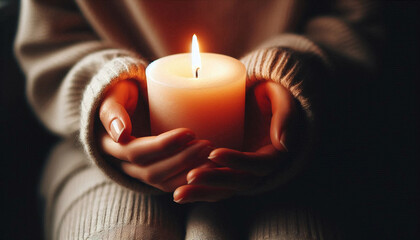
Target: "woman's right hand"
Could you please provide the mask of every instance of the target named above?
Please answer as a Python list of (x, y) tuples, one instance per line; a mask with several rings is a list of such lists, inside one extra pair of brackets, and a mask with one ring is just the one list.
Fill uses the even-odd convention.
[(135, 82), (131, 80), (125, 80), (119, 82), (107, 91), (99, 110), (99, 117), (103, 126), (98, 130), (99, 144), (103, 152), (113, 157), (113, 163), (128, 175), (154, 187), (166, 192), (172, 192), (178, 187), (186, 184), (186, 176), (189, 171), (207, 162), (207, 157), (212, 150), (210, 142), (205, 140), (196, 140), (194, 134), (191, 130), (184, 128), (175, 129), (161, 134), (157, 136), (147, 136), (149, 132), (148, 115), (147, 109), (145, 101), (138, 103), (141, 99), (138, 95), (139, 88)]

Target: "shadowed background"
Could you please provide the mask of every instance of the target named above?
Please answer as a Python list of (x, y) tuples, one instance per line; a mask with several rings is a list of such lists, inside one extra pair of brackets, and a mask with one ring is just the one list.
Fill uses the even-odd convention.
[[(348, 90), (349, 98), (343, 102), (345, 111), (339, 113), (340, 131), (340, 138), (331, 143), (332, 149), (327, 149), (323, 154), (325, 165), (320, 167), (319, 173), (335, 180), (315, 193), (329, 195), (334, 199), (341, 218), (340, 225), (348, 239), (356, 239), (364, 236), (377, 239), (415, 239), (418, 224), (416, 196), (417, 191), (419, 132), (418, 125), (418, 110), (419, 101), (417, 97), (419, 76), (418, 43), (418, 11), (419, 5), (416, 1), (401, 2), (386, 1), (383, 8), (384, 22), (388, 36), (383, 44), (385, 50), (380, 58), (381, 65), (379, 77), (365, 85)], [(42, 234), (41, 213), (37, 191), (38, 183), (44, 160), (53, 143), (59, 139), (47, 132), (35, 117), (25, 98), (25, 81), (13, 55), (12, 45), (16, 30), (18, 15), (18, 1), (4, 1), (0, 2), (0, 115), (0, 134), (1, 218), (0, 239), (41, 239)], [(356, 100), (351, 102), (352, 94)]]

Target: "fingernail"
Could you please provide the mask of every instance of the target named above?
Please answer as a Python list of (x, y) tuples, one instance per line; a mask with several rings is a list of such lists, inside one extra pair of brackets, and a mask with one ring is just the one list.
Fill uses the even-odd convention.
[(173, 201), (177, 203), (181, 203), (183, 199), (184, 198), (179, 198), (181, 199), (174, 199)]
[(210, 153), (210, 155), (208, 157), (209, 161), (210, 160), (214, 159), (218, 156), (212, 153)]
[(125, 127), (119, 118), (115, 118), (111, 123), (110, 129), (111, 133), (111, 136), (115, 142), (118, 142), (125, 128)]
[(282, 135), (279, 142), (280, 142), (281, 146), (282, 145), (286, 152), (290, 152), (289, 151), (287, 147), (284, 142), (285, 138), (286, 138), (285, 134), (282, 134)]
[(189, 179), (187, 183), (190, 184), (194, 182), (196, 178), (197, 177), (191, 177), (193, 178)]
[(281, 146), (282, 145), (286, 152), (289, 152), (288, 148), (286, 146), (283, 141), (280, 141)]

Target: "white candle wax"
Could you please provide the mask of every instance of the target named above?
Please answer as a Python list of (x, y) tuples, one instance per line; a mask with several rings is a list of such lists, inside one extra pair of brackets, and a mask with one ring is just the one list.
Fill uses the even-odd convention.
[(243, 139), (245, 96), (245, 88), (246, 72), (245, 67), (240, 61), (224, 55), (209, 53), (201, 53), (202, 68), (200, 68), (198, 79), (193, 74), (191, 68), (191, 53), (171, 55), (157, 60), (149, 65), (146, 70), (150, 116), (152, 134), (156, 135), (175, 128), (185, 127), (194, 131), (198, 138), (210, 140), (217, 147), (224, 147), (240, 149)]

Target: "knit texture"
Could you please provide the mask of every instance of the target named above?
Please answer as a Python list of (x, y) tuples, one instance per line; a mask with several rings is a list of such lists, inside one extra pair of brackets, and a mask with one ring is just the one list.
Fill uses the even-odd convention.
[[(182, 223), (172, 212), (172, 216), (166, 202), (148, 195), (144, 195), (122, 188), (114, 183), (110, 182), (93, 187), (70, 205), (60, 219), (56, 219), (54, 229), (56, 230), (53, 239), (175, 239), (183, 239)], [(70, 185), (67, 187), (74, 187)]]
[[(96, 122), (98, 114), (98, 109), (107, 89), (111, 87), (118, 81), (132, 79), (138, 81), (140, 86), (145, 86), (145, 67), (146, 63), (141, 59), (130, 57), (116, 57), (105, 64), (91, 80), (87, 86), (82, 99), (81, 116), (80, 122), (81, 126), (80, 131), (80, 139), (89, 158), (113, 180), (133, 190), (140, 191), (147, 193), (158, 193), (157, 189), (151, 187), (127, 176), (104, 159), (104, 156), (97, 147), (97, 143), (95, 131), (95, 126), (100, 123)], [(97, 56), (92, 57), (97, 58)]]
[(311, 104), (319, 102), (319, 90), (323, 85), (320, 81), (329, 77), (327, 73), (332, 71), (332, 67), (327, 57), (318, 45), (304, 37), (292, 34), (285, 34), (268, 40), (255, 50), (245, 56), (241, 60), (247, 68), (247, 88), (264, 81), (272, 81), (288, 89), (298, 102), (298, 108), (303, 110), (306, 119), (302, 122), (307, 125), (305, 135), (301, 142), (303, 147), (290, 164), (281, 170), (276, 171), (262, 182), (260, 186), (247, 194), (253, 194), (271, 190), (287, 183), (295, 177), (306, 166), (308, 161), (312, 159), (312, 142), (316, 134), (316, 130), (314, 127), (314, 122), (316, 118)]
[[(59, 144), (51, 154), (47, 162), (41, 188), (46, 203), (45, 226), (46, 239), (180, 239), (183, 234), (182, 222), (173, 207), (177, 205), (167, 196), (154, 196), (132, 191), (112, 181), (96, 167), (90, 164), (79, 144), (70, 139)], [(74, 164), (73, 158), (78, 159), (77, 166), (71, 168), (59, 168), (68, 164)], [(73, 172), (62, 172), (68, 170), (73, 168)]]
[[(277, 170), (265, 180), (257, 190), (248, 194), (271, 190), (290, 181), (304, 168), (311, 154), (319, 112), (318, 108), (322, 103), (322, 91), (328, 82), (322, 81), (323, 77), (341, 81), (340, 74), (352, 73), (354, 69), (374, 69), (374, 56), (365, 37), (374, 38), (376, 31), (372, 13), (372, 6), (357, 0), (337, 0), (331, 7), (329, 16), (309, 15), (300, 34), (290, 34), (285, 32), (294, 31), (299, 13), (298, 1), (254, 1), (176, 1), (163, 5), (158, 1), (65, 1), (28, 0), (22, 2), (15, 48), (16, 55), (27, 77), (27, 91), (28, 99), (36, 114), (49, 130), (70, 140), (68, 147), (59, 146), (44, 175), (42, 192), (47, 201), (46, 228), (53, 238), (105, 238), (131, 237), (139, 234), (133, 225), (152, 226), (152, 222), (162, 229), (171, 225), (163, 220), (141, 221), (137, 219), (164, 219), (163, 215), (156, 218), (150, 212), (163, 213), (152, 207), (155, 197), (141, 196), (159, 191), (127, 176), (111, 166), (100, 152), (95, 139), (95, 128), (98, 108), (105, 92), (117, 82), (126, 79), (136, 79), (140, 85), (145, 83), (144, 69), (147, 64), (137, 53), (153, 58), (187, 50), (185, 38), (195, 33), (207, 40), (203, 45), (207, 51), (222, 53), (237, 57), (245, 54), (241, 61), (247, 66), (248, 87), (263, 81), (273, 81), (287, 88), (294, 97), (305, 114), (308, 129), (303, 150), (286, 168)], [(257, 232), (273, 231), (273, 235), (255, 234), (256, 238), (269, 239), (276, 235), (275, 231), (268, 230), (276, 221), (267, 221), (261, 218)], [(303, 212), (297, 215), (299, 229), (303, 226), (315, 226)], [(300, 236), (317, 239), (318, 234), (294, 231)], [(289, 226), (290, 221), (279, 220), (279, 226)], [(75, 142), (79, 137), (82, 146)], [(309, 14), (315, 9), (306, 9)]]
[(185, 240), (198, 240), (196, 239), (205, 240), (222, 240), (237, 239), (234, 235), (234, 230), (231, 226), (238, 222), (229, 218), (226, 209), (218, 205), (214, 205), (210, 203), (199, 203), (192, 207), (192, 208), (188, 215), (186, 222), (186, 233)]
[[(176, 204), (166, 195), (153, 195), (132, 191), (112, 181), (97, 168), (89, 164), (89, 160), (83, 156), (83, 151), (75, 142), (67, 141), (59, 144), (50, 157), (45, 170), (42, 186), (42, 190), (47, 199), (45, 221), (46, 239), (155, 239), (220, 240), (241, 239), (235, 235), (248, 236), (252, 240), (279, 239), (335, 239), (339, 239), (332, 223), (325, 216), (311, 208), (297, 205), (293, 203), (287, 204), (280, 202), (271, 207), (274, 201), (268, 197), (258, 201), (259, 205), (250, 205), (251, 209), (237, 215), (237, 211), (243, 211), (242, 207), (237, 206), (237, 202), (231, 201), (217, 204), (205, 203), (194, 205), (188, 213), (185, 226), (184, 222), (184, 214), (180, 214), (185, 208)], [(66, 165), (74, 156), (81, 156), (78, 167), (72, 173), (67, 173), (65, 178), (56, 178), (63, 175), (57, 167)], [(246, 215), (251, 216), (249, 227), (242, 227), (243, 219), (237, 219)]]
[(308, 69), (303, 66), (307, 59), (300, 56), (304, 54), (318, 57), (330, 71), (332, 68), (326, 56), (321, 49), (311, 41), (302, 36), (290, 34), (284, 34), (284, 35), (276, 37), (267, 41), (255, 50), (240, 59), (247, 68), (247, 87), (251, 86), (261, 81), (273, 81), (288, 89), (291, 93), (299, 102), (305, 111), (308, 118), (312, 119), (313, 115), (307, 93), (303, 91), (316, 91), (316, 89), (309, 89), (303, 84), (311, 84), (305, 81), (316, 81), (318, 76), (310, 76)]
[[(151, 2), (110, 4), (97, 4), (93, 2), (78, 1), (76, 6), (71, 3), (54, 3), (42, 1), (22, 1), (19, 27), (15, 47), (16, 53), (28, 78), (28, 98), (36, 113), (49, 129), (63, 136), (74, 137), (78, 133), (88, 155), (111, 179), (133, 190), (149, 192), (153, 192), (152, 189), (112, 168), (98, 151), (95, 140), (94, 128), (97, 109), (105, 91), (119, 80), (133, 78), (144, 84), (144, 67), (147, 63), (140, 58), (135, 51), (157, 56), (171, 52), (171, 46), (163, 44), (171, 37), (165, 35), (171, 29), (165, 29), (166, 24), (151, 23), (143, 11), (157, 12), (164, 11), (163, 7)], [(237, 9), (239, 17), (247, 16), (250, 7), (254, 8), (254, 23), (244, 28), (232, 22), (223, 26), (242, 38), (236, 51), (247, 49), (255, 49), (240, 60), (247, 66), (248, 87), (260, 81), (273, 81), (287, 88), (299, 102), (306, 115), (309, 128), (308, 136), (309, 141), (314, 137), (312, 126), (316, 120), (316, 106), (323, 85), (320, 80), (321, 75), (310, 71), (312, 60), (318, 59), (329, 72), (349, 66), (348, 61), (370, 68), (373, 59), (366, 42), (352, 26), (364, 22), (370, 12), (355, 0), (345, 4), (339, 1), (336, 7), (345, 16), (318, 16), (309, 21), (306, 27), (305, 35), (300, 35), (281, 32), (290, 28), (297, 8), (293, 0), (281, 4), (273, 1), (266, 6), (254, 2), (247, 7)], [(266, 182), (274, 185), (261, 188), (266, 190), (285, 183), (299, 172), (311, 151), (305, 149), (307, 154), (297, 158), (288, 170), (271, 177)], [(210, 45), (216, 46), (215, 50), (223, 51), (230, 42), (224, 42), (222, 37)], [(272, 20), (268, 12), (274, 16), (282, 16), (281, 25), (262, 24), (266, 21)], [(208, 8), (231, 10), (231, 4), (216, 6), (209, 3)], [(220, 28), (218, 24), (206, 23), (208, 28), (216, 32)], [(197, 11), (203, 7), (199, 3), (193, 6)], [(130, 30), (126, 30), (118, 26), (126, 26)], [(221, 17), (227, 12), (220, 11)], [(184, 13), (190, 17), (191, 11)], [(152, 48), (155, 54), (149, 53)]]
[(308, 207), (297, 206), (294, 204), (287, 204), (280, 207), (275, 207), (269, 211), (261, 212), (253, 221), (257, 224), (252, 224), (249, 235), (249, 240), (327, 240), (331, 239), (338, 240), (341, 238), (334, 225), (325, 216), (313, 209)]

